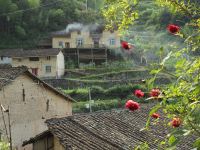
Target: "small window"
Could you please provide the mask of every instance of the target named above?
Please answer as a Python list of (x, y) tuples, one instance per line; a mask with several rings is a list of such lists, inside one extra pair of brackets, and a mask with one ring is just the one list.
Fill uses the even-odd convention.
[(1, 60), (5, 59), (3, 58), (5, 57), (1, 56)]
[(51, 66), (46, 66), (46, 70), (45, 68), (46, 72), (47, 73), (51, 73)]
[(70, 48), (70, 43), (68, 42), (65, 43), (65, 48)]
[(63, 47), (63, 42), (61, 41), (59, 41), (59, 46), (62, 47)]
[(18, 62), (19, 62), (23, 61), (22, 60), (20, 57), (18, 60), (17, 58)]
[(77, 34), (80, 35), (81, 33), (81, 31), (77, 31)]
[(50, 60), (52, 58), (49, 56), (47, 56), (47, 60)]
[(81, 38), (77, 39), (76, 42), (77, 46), (82, 46), (83, 44), (83, 39)]
[(29, 60), (32, 61), (39, 61), (39, 57), (30, 57)]
[(110, 39), (110, 45), (115, 45), (115, 39)]

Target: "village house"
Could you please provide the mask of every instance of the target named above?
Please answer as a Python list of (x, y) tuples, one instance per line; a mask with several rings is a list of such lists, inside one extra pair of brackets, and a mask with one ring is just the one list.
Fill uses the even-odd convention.
[[(33, 143), (33, 150), (49, 150), (46, 146), (49, 138), (53, 139), (53, 145), (54, 145), (52, 149), (57, 150), (128, 150), (133, 149), (140, 144), (147, 142), (149, 145), (150, 149), (158, 149), (158, 143), (165, 139), (166, 136), (169, 132), (168, 128), (160, 123), (150, 126), (150, 130), (140, 130), (144, 128), (151, 109), (155, 104), (150, 103), (148, 104), (142, 104), (140, 111), (131, 112), (123, 109), (117, 110), (106, 111), (96, 112), (84, 114), (77, 114), (72, 116), (60, 118), (53, 118), (46, 121), (48, 128), (50, 129), (42, 133), (29, 140), (24, 142), (24, 146), (28, 144)], [(177, 149), (180, 150), (186, 150), (191, 149), (193, 141), (193, 137), (189, 138), (183, 138), (182, 145), (178, 144)], [(160, 121), (163, 121), (163, 117)]]
[(27, 66), (30, 72), (39, 77), (45, 78), (48, 77), (54, 77), (59, 78), (64, 75), (65, 67), (64, 56), (61, 50), (59, 49), (42, 49), (26, 50), (21, 49), (17, 50), (1, 50), (0, 53), (0, 57), (3, 57), (3, 59), (8, 59), (10, 60), (6, 62), (9, 63), (14, 67), (21, 66)]
[(80, 26), (82, 27), (77, 27), (71, 28), (64, 30), (59, 31), (52, 33), (52, 47), (55, 48), (98, 48), (102, 47), (115, 48), (119, 48), (120, 46), (120, 38), (119, 34), (117, 30), (112, 31), (104, 30), (103, 27), (99, 26), (94, 28), (89, 26)]
[(74, 100), (70, 97), (50, 86), (28, 71), (27, 67), (23, 66), (19, 67), (5, 67), (0, 68), (0, 122), (0, 137), (8, 142), (11, 141), (13, 149), (20, 150), (32, 150), (32, 145), (30, 144), (22, 148), (22, 144), (25, 140), (35, 136), (47, 130), (47, 125), (44, 123), (46, 119), (68, 116), (72, 115), (72, 103)]
[(14, 53), (21, 50), (23, 49), (13, 49), (15, 50), (11, 49), (7, 49), (5, 50), (0, 50), (0, 55), (1, 59), (0, 60), (0, 64), (12, 64), (12, 59), (13, 58), (9, 57), (10, 53), (10, 51), (14, 51), (12, 52)]
[(65, 57), (66, 62), (71, 61), (75, 62), (76, 66), (79, 67), (81, 63), (84, 64), (89, 64), (89, 63), (97, 65), (99, 64), (106, 63), (109, 57), (110, 51), (112, 49), (116, 49), (120, 48), (120, 38), (119, 34), (117, 30), (109, 31), (110, 30), (105, 30), (103, 26), (87, 25), (88, 26), (81, 25), (77, 26), (76, 24), (71, 24), (65, 29), (67, 30), (63, 30), (52, 33), (52, 47), (55, 48), (63, 48), (63, 52)]

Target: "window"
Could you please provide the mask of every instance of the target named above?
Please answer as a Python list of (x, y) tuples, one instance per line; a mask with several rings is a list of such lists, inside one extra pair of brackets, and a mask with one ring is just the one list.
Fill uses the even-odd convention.
[(77, 46), (82, 46), (83, 44), (83, 39), (81, 38), (77, 39), (76, 42)]
[(5, 59), (3, 58), (5, 57), (1, 56), (1, 60)]
[(68, 42), (65, 43), (65, 48), (70, 48), (70, 43)]
[(110, 45), (115, 45), (115, 39), (110, 39)]
[(19, 62), (23, 61), (22, 60), (20, 57), (18, 60), (17, 58), (18, 62)]
[(52, 58), (49, 56), (47, 56), (47, 60), (50, 60)]
[(39, 57), (30, 57), (29, 60), (32, 61), (39, 61)]
[(51, 73), (51, 66), (46, 66), (45, 71), (46, 69), (46, 73)]
[(59, 41), (59, 47), (63, 47), (63, 42), (61, 41)]

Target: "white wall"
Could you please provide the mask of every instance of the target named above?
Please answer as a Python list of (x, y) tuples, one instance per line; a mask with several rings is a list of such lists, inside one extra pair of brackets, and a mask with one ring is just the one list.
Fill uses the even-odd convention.
[(56, 64), (57, 68), (56, 71), (57, 69), (57, 74), (58, 78), (59, 78), (64, 75), (65, 69), (65, 62), (63, 52), (62, 54), (61, 50), (57, 56), (57, 66)]
[(0, 57), (0, 64), (11, 64), (12, 62), (12, 58), (6, 57)]
[[(39, 134), (47, 129), (47, 127), (44, 122), (45, 120), (50, 118), (67, 116), (72, 114), (72, 110), (71, 101), (67, 101), (60, 96), (52, 92), (46, 88), (33, 82), (29, 77), (25, 75), (21, 75), (21, 76), (17, 78), (10, 84), (4, 87), (0, 92), (0, 102), (5, 108), (10, 107), (11, 123), (12, 138), (13, 146), (18, 148), (18, 150), (22, 150), (21, 146), (23, 141), (28, 140), (33, 137)], [(4, 138), (6, 137), (1, 112), (0, 114), (0, 130), (3, 130)], [(8, 125), (7, 118), (7, 114), (5, 114), (6, 122), (7, 127)], [(25, 98), (23, 101), (23, 89), (25, 90), (24, 95), (25, 93)], [(49, 100), (49, 109), (47, 112), (47, 103)], [(29, 148), (23, 148), (23, 150), (27, 150)]]

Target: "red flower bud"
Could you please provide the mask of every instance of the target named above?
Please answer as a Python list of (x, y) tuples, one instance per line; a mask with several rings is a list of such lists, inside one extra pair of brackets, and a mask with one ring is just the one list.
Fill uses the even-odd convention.
[(156, 119), (161, 117), (160, 116), (158, 113), (153, 113), (151, 116), (151, 117)]
[(150, 93), (150, 96), (153, 97), (158, 97), (159, 96), (161, 92), (160, 89), (156, 88), (154, 89), (152, 89)]
[(132, 111), (134, 111), (140, 108), (140, 107), (139, 103), (135, 102), (132, 100), (128, 100), (125, 105), (126, 108)]
[(129, 50), (131, 47), (127, 42), (123, 41), (121, 43), (122, 48), (127, 49), (125, 50)]
[(143, 97), (144, 96), (144, 92), (143, 92), (140, 90), (135, 90), (134, 95), (138, 97), (139, 98)]
[(179, 118), (173, 118), (171, 122), (171, 125), (174, 127), (179, 127), (181, 124), (181, 119)]
[(178, 32), (179, 32), (180, 28), (180, 27), (173, 24), (169, 24), (167, 27), (167, 29), (170, 33), (175, 34)]

